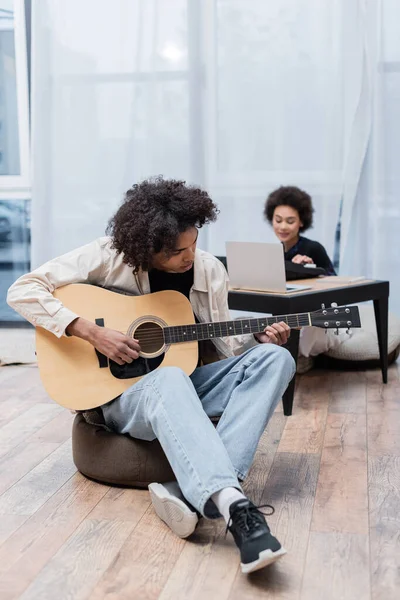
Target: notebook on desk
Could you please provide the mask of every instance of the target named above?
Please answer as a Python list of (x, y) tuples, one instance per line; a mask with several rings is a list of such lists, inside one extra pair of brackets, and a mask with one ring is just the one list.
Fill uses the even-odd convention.
[(282, 244), (276, 243), (234, 242), (226, 242), (226, 251), (228, 270), (232, 289), (239, 289), (284, 293), (287, 292), (298, 291), (310, 289), (311, 286), (286, 284), (285, 272), (284, 253)]

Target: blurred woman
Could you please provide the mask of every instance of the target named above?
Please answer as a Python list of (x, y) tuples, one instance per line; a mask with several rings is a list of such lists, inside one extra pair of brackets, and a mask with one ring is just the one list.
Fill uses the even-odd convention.
[(314, 264), (318, 267), (325, 269), (327, 275), (335, 275), (334, 267), (324, 247), (318, 242), (299, 235), (312, 226), (314, 211), (311, 198), (309, 194), (295, 186), (282, 186), (270, 194), (267, 199), (264, 212), (266, 218), (272, 226), (277, 237), (284, 245), (285, 260), (289, 260), (298, 264)]
[[(282, 186), (271, 193), (267, 198), (264, 209), (264, 215), (272, 226), (277, 237), (283, 243), (285, 259), (298, 264), (313, 264), (326, 270), (326, 275), (336, 275), (333, 265), (323, 245), (318, 242), (305, 237), (300, 234), (312, 227), (314, 211), (310, 195), (296, 186)], [(335, 336), (332, 330), (328, 331), (313, 327), (309, 327), (301, 331), (299, 350), (300, 357), (312, 357), (337, 347), (348, 336), (344, 331)], [(312, 360), (303, 365), (301, 360), (298, 364), (298, 372), (304, 372), (312, 367)]]

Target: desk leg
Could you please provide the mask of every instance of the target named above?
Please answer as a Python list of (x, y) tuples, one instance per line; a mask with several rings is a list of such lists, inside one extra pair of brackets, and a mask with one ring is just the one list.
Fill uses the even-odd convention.
[(386, 296), (374, 300), (374, 306), (376, 325), (379, 349), (383, 383), (387, 383), (388, 359), (388, 297)]
[[(292, 379), (287, 388), (287, 389), (282, 398), (284, 413), (285, 416), (290, 416), (292, 413), (293, 402), (295, 386), (296, 374), (295, 374)], [(292, 329), (291, 334), (289, 340), (285, 346), (287, 350), (289, 350), (295, 361), (297, 365), (300, 331), (296, 329)]]

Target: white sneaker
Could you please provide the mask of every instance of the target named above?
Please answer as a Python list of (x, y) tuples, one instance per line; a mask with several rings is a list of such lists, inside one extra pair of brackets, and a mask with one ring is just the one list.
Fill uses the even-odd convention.
[(165, 522), (172, 531), (181, 538), (185, 538), (191, 535), (194, 531), (198, 522), (198, 517), (196, 513), (191, 510), (184, 500), (180, 489), (177, 483), (170, 482), (165, 484), (151, 483), (148, 487), (150, 494), (153, 507), (156, 513), (161, 520)]

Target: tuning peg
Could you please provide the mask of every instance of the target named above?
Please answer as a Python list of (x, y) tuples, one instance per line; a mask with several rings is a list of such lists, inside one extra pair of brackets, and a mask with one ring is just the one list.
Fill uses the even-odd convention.
[(334, 308), (335, 308), (339, 305), (335, 302), (333, 302), (332, 304), (331, 302), (331, 307)]
[(325, 309), (325, 305), (323, 302), (321, 305), (321, 309), (324, 310)]

